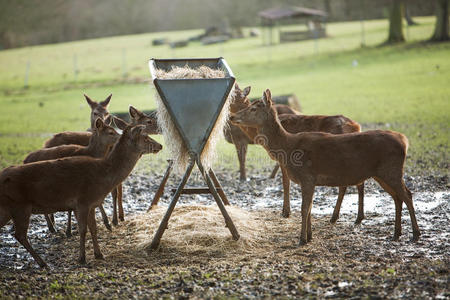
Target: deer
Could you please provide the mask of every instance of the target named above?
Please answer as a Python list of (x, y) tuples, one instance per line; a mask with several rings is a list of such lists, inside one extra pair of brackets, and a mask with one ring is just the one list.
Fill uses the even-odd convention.
[(254, 102), (247, 108), (231, 116), (230, 120), (235, 124), (255, 128), (259, 137), (258, 141), (269, 153), (272, 159), (276, 160), (285, 169), (289, 179), (301, 186), (302, 197), (301, 216), (301, 231), (299, 245), (304, 245), (312, 240), (311, 217), (312, 202), (315, 186), (335, 186), (339, 187), (362, 184), (366, 179), (373, 178), (393, 198), (395, 205), (395, 224), (393, 240), (397, 241), (401, 235), (401, 213), (404, 202), (409, 212), (413, 233), (412, 241), (419, 241), (420, 232), (416, 219), (411, 192), (406, 186), (403, 179), (404, 165), (408, 147), (408, 140), (405, 135), (394, 131), (378, 130), (340, 134), (333, 134), (321, 132), (304, 132), (293, 134), (285, 130), (281, 124), (271, 99), (271, 91), (267, 89), (260, 100)]
[[(89, 131), (85, 132), (64, 132), (56, 134), (53, 138), (47, 141), (44, 146), (48, 148), (49, 147), (71, 144), (86, 146), (88, 145), (92, 132)], [(129, 112), (131, 119), (131, 125), (145, 125), (145, 132), (148, 134), (155, 134), (159, 133), (158, 125), (156, 120), (156, 116), (153, 115), (149, 116), (132, 106), (129, 107)], [(121, 184), (116, 189), (111, 192), (113, 200), (113, 217), (112, 222), (114, 226), (118, 226), (118, 220), (124, 221), (124, 214), (122, 198), (123, 198), (123, 189)], [(87, 101), (91, 108), (91, 124), (94, 117), (102, 117), (104, 118), (110, 116), (109, 112), (107, 110), (108, 105), (112, 95), (112, 94), (103, 101), (98, 103), (92, 100), (86, 95), (85, 96)], [(114, 117), (116, 121), (118, 117)]]
[(76, 144), (77, 145), (87, 146), (89, 142), (96, 119), (100, 117), (103, 121), (110, 115), (107, 109), (112, 96), (112, 93), (104, 100), (100, 102), (93, 101), (88, 95), (84, 94), (86, 100), (91, 109), (90, 119), (91, 127), (85, 132), (75, 132), (69, 131), (58, 133), (44, 143), (44, 148), (49, 148), (62, 145)]
[[(274, 105), (282, 127), (290, 133), (309, 132), (320, 131), (335, 134), (339, 134), (355, 132), (360, 132), (361, 128), (358, 123), (342, 115), (329, 116), (319, 115), (303, 115), (290, 113), (286, 114), (278, 108), (278, 105)], [(282, 216), (286, 218), (290, 216), (290, 181), (284, 169), (282, 167), (283, 202)], [(355, 223), (357, 225), (361, 223), (364, 218), (364, 184), (357, 185), (358, 193), (358, 214)], [(347, 187), (339, 187), (338, 198), (330, 221), (333, 225), (338, 220), (341, 206)], [(243, 97), (238, 95), (231, 106), (230, 110), (234, 112), (248, 108), (251, 103), (246, 96)], [(252, 141), (257, 137), (257, 132), (255, 128), (243, 126), (239, 126), (242, 132)], [(241, 95), (248, 95), (251, 87), (247, 87)], [(278, 169), (278, 163), (274, 170)]]
[[(253, 140), (245, 133), (241, 129), (240, 127), (232, 124), (228, 121), (228, 126), (225, 127), (224, 134), (226, 141), (234, 145), (236, 149), (237, 154), (239, 163), (239, 171), (240, 175), (239, 180), (244, 181), (247, 179), (245, 162), (246, 162), (246, 156), (249, 143), (250, 144), (254, 144)], [(236, 82), (234, 89), (234, 94), (232, 103), (230, 105), (230, 112), (234, 113), (248, 106), (250, 102), (248, 96), (252, 88), (249, 86), (241, 90), (238, 84)], [(296, 114), (298, 113), (287, 105), (281, 104), (276, 104), (275, 106), (279, 114)]]
[(153, 140), (144, 131), (146, 126), (138, 125), (136, 126), (128, 126), (110, 152), (104, 158), (97, 158), (85, 156), (69, 157), (53, 160), (35, 162), (23, 165), (7, 167), (0, 172), (0, 229), (12, 219), (14, 223), (15, 231), (14, 235), (18, 242), (25, 247), (40, 267), (44, 268), (49, 267), (28, 242), (27, 233), (31, 214), (47, 214), (62, 211), (74, 210), (78, 223), (80, 238), (80, 249), (79, 264), (86, 264), (85, 246), (87, 227), (89, 227), (93, 244), (94, 255), (96, 259), (103, 259), (97, 238), (97, 231), (94, 208), (101, 204), (108, 193), (127, 177), (143, 154), (156, 153), (162, 149), (162, 145)]
[[(120, 135), (111, 127), (104, 123), (101, 118), (97, 118), (91, 135), (89, 144), (87, 146), (75, 145), (64, 145), (37, 150), (27, 155), (27, 156), (22, 163), (26, 164), (38, 161), (49, 160), (73, 156), (88, 156), (96, 158), (104, 157), (118, 139)], [(112, 229), (105, 211), (102, 204), (99, 208), (101, 212), (105, 226), (110, 232)], [(50, 232), (56, 233), (53, 222), (54, 218), (47, 215), (45, 216)], [(66, 232), (67, 237), (72, 237), (71, 228), (71, 211), (68, 211), (68, 222)]]

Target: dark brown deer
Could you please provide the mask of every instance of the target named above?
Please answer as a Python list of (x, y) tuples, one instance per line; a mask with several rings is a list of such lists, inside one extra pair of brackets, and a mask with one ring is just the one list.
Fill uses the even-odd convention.
[[(228, 126), (226, 126), (224, 132), (224, 136), (227, 142), (234, 144), (237, 153), (239, 164), (240, 180), (245, 181), (247, 177), (246, 174), (246, 157), (248, 146), (248, 144), (254, 144), (253, 140), (250, 139), (248, 135), (243, 132), (240, 127), (228, 122)], [(243, 90), (239, 88), (238, 84), (235, 84), (233, 101), (230, 105), (230, 112), (235, 113), (245, 108), (250, 104), (250, 100), (248, 98), (251, 89), (250, 85)], [(279, 114), (296, 114), (297, 112), (286, 105), (282, 104), (276, 104), (275, 107)]]
[(48, 140), (44, 143), (44, 147), (47, 148), (63, 145), (67, 145), (72, 144), (86, 146), (89, 144), (91, 133), (90, 131), (94, 128), (94, 124), (97, 118), (102, 118), (100, 119), (105, 120), (109, 115), (107, 108), (111, 99), (112, 95), (111, 93), (105, 100), (100, 102), (96, 102), (86, 95), (84, 96), (91, 109), (90, 121), (91, 125), (89, 131), (83, 132), (73, 132), (69, 131), (55, 134), (52, 138)]
[(236, 124), (256, 128), (259, 140), (273, 158), (284, 168), (290, 179), (301, 186), (302, 192), (302, 223), (300, 241), (300, 245), (305, 244), (312, 239), (311, 220), (311, 214), (312, 202), (315, 186), (340, 186), (359, 185), (369, 178), (374, 178), (394, 200), (396, 210), (394, 240), (398, 240), (401, 233), (401, 216), (402, 204), (405, 203), (409, 211), (413, 232), (412, 240), (417, 241), (420, 235), (420, 231), (416, 220), (411, 193), (404, 184), (403, 177), (403, 171), (408, 145), (408, 140), (403, 134), (391, 131), (384, 131), (378, 130), (345, 134), (334, 134), (315, 132), (308, 132), (293, 134), (286, 131), (281, 124), (272, 103), (270, 90), (265, 90), (262, 99), (253, 103), (247, 108), (231, 116), (230, 120)]
[[(104, 157), (118, 139), (120, 135), (111, 127), (104, 123), (101, 118), (98, 118), (95, 123), (93, 132), (92, 132), (88, 146), (74, 145), (64, 145), (48, 148), (44, 148), (31, 153), (24, 159), (24, 164), (30, 163), (38, 161), (49, 160), (73, 156), (88, 156), (96, 158), (100, 158)], [(105, 211), (101, 204), (99, 208), (102, 214), (103, 221), (107, 229), (111, 231), (111, 227)], [(47, 215), (45, 216), (50, 232), (56, 232), (53, 222), (54, 218)], [(72, 235), (71, 230), (71, 210), (68, 213), (68, 222), (66, 231), (66, 235), (69, 237)]]
[(79, 262), (83, 264), (86, 262), (85, 251), (85, 244), (87, 225), (92, 236), (95, 259), (103, 259), (98, 243), (94, 209), (101, 204), (108, 193), (128, 176), (141, 156), (147, 153), (156, 153), (163, 149), (161, 145), (144, 133), (145, 127), (140, 125), (126, 128), (119, 140), (108, 155), (103, 158), (94, 158), (85, 156), (71, 157), (54, 160), (36, 162), (24, 165), (8, 167), (0, 172), (0, 229), (12, 218), (15, 229), (15, 237), (28, 251), (41, 267), (47, 267), (45, 263), (32, 247), (27, 238), (27, 232), (31, 214), (47, 214), (62, 211), (74, 210), (77, 219), (80, 235), (80, 253)]
[[(290, 133), (309, 132), (315, 132), (320, 131), (334, 134), (338, 134), (356, 132), (360, 132), (360, 125), (356, 122), (344, 116), (340, 115), (332, 116), (314, 115), (286, 114), (279, 114), (280, 110), (275, 106), (280, 122), (284, 129)], [(287, 176), (286, 171), (282, 169), (283, 197), (283, 204), (282, 217), (289, 217), (290, 213), (290, 181)], [(359, 195), (358, 208), (358, 215), (355, 224), (360, 224), (364, 217), (364, 185), (362, 184), (357, 186)], [(335, 223), (339, 217), (340, 208), (346, 191), (347, 187), (339, 187), (339, 193), (337, 202), (330, 222)], [(250, 101), (242, 97), (236, 97), (232, 109), (233, 111), (238, 110), (245, 109), (250, 106)], [(240, 129), (246, 134), (249, 139), (254, 140), (258, 133), (255, 128), (240, 126)], [(277, 165), (272, 173), (279, 168), (277, 163)]]

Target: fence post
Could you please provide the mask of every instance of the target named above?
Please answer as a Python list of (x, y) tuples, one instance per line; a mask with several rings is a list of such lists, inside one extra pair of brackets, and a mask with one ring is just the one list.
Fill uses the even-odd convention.
[(30, 63), (29, 59), (26, 64), (26, 67), (24, 81), (24, 88), (28, 88), (29, 87), (28, 83), (29, 79)]
[(79, 72), (78, 67), (77, 58), (77, 54), (74, 54), (73, 57), (73, 67), (74, 77), (74, 81), (77, 81), (77, 76)]

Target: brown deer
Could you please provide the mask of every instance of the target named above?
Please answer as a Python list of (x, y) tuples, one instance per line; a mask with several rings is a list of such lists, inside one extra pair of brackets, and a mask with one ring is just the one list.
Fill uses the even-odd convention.
[[(59, 133), (45, 143), (45, 147), (51, 147), (63, 145), (72, 144), (87, 146), (92, 133), (87, 131), (88, 132), (65, 132)], [(156, 116), (153, 115), (149, 116), (132, 106), (129, 107), (129, 112), (131, 119), (131, 125), (145, 125), (145, 132), (148, 134), (157, 134), (159, 131)], [(117, 226), (118, 224), (118, 220), (124, 221), (124, 214), (122, 198), (123, 198), (123, 192), (122, 185), (120, 185), (111, 192), (113, 200), (113, 216), (112, 223)], [(109, 112), (106, 110), (112, 95), (111, 95), (105, 100), (99, 103), (97, 103), (85, 95), (87, 101), (91, 108), (91, 123), (93, 117), (104, 116), (102, 117), (109, 116)]]
[[(245, 181), (247, 177), (246, 174), (246, 157), (248, 146), (248, 144), (254, 144), (253, 140), (249, 138), (247, 134), (242, 131), (240, 127), (228, 122), (228, 126), (226, 126), (224, 132), (224, 136), (227, 142), (234, 144), (237, 153), (239, 164), (240, 180)], [(243, 90), (239, 88), (238, 84), (235, 84), (233, 101), (230, 105), (230, 112), (235, 113), (245, 108), (250, 104), (250, 100), (248, 98), (251, 89), (250, 85)], [(276, 104), (275, 107), (279, 114), (295, 114), (298, 113), (287, 105), (281, 104)]]
[(86, 263), (85, 250), (86, 231), (88, 225), (92, 238), (95, 258), (102, 259), (103, 257), (98, 244), (94, 209), (102, 203), (107, 194), (128, 176), (141, 156), (147, 153), (156, 153), (163, 149), (161, 145), (144, 133), (145, 126), (140, 125), (127, 127), (122, 135), (107, 156), (103, 158), (96, 158), (84, 156), (71, 157), (54, 160), (36, 162), (24, 165), (8, 167), (0, 172), (0, 229), (12, 218), (15, 229), (15, 237), (28, 251), (41, 267), (47, 267), (45, 263), (32, 247), (27, 238), (27, 232), (31, 214), (47, 214), (62, 211), (74, 210), (77, 219), (80, 235), (80, 263)]
[[(315, 115), (310, 116), (297, 114), (280, 114), (280, 110), (275, 106), (281, 124), (286, 131), (293, 134), (301, 132), (314, 132), (318, 131), (338, 134), (356, 132), (360, 132), (360, 125), (356, 122), (342, 115), (331, 116)], [(286, 171), (282, 169), (283, 195), (284, 200), (282, 214), (283, 217), (289, 217), (290, 213), (290, 181), (287, 176)], [(364, 217), (363, 201), (364, 197), (364, 184), (357, 185), (359, 197), (358, 214), (355, 224), (360, 224)], [(338, 199), (330, 222), (335, 223), (339, 216), (340, 209), (347, 187), (339, 187)], [(249, 107), (251, 103), (246, 97), (239, 97), (239, 93), (231, 107), (232, 112), (238, 111)], [(255, 128), (240, 126), (241, 131), (250, 139), (253, 140), (257, 137), (257, 132)], [(244, 90), (250, 90), (249, 86)], [(277, 163), (275, 170), (279, 167)]]
[(317, 132), (307, 132), (292, 134), (286, 131), (281, 124), (272, 103), (270, 90), (265, 90), (262, 99), (253, 103), (247, 108), (231, 116), (230, 120), (235, 124), (254, 127), (261, 138), (257, 139), (275, 160), (285, 169), (289, 179), (300, 185), (302, 190), (302, 205), (301, 209), (302, 221), (300, 245), (305, 244), (312, 239), (311, 220), (311, 214), (312, 202), (315, 186), (340, 186), (359, 185), (369, 178), (374, 178), (393, 198), (395, 205), (395, 229), (393, 238), (397, 241), (401, 233), (401, 216), (402, 204), (405, 203), (409, 211), (413, 232), (413, 241), (417, 241), (420, 235), (420, 231), (416, 220), (411, 193), (404, 184), (403, 177), (403, 169), (408, 146), (408, 140), (403, 134), (391, 131), (384, 131), (378, 130), (345, 134), (333, 134)]
[(110, 115), (107, 109), (112, 96), (111, 93), (104, 101), (98, 102), (93, 100), (84, 93), (84, 96), (91, 109), (90, 121), (91, 125), (89, 131), (83, 132), (73, 132), (69, 131), (55, 134), (52, 138), (48, 140), (44, 143), (44, 147), (47, 148), (63, 145), (73, 144), (85, 146), (89, 144), (91, 133), (90, 131), (94, 128), (94, 124), (97, 118), (104, 120)]
[[(111, 127), (104, 123), (101, 118), (97, 118), (88, 146), (74, 145), (64, 145), (48, 148), (44, 148), (30, 153), (25, 159), (23, 163), (26, 164), (38, 161), (49, 160), (73, 156), (88, 156), (96, 158), (104, 157), (118, 139), (120, 135)], [(105, 211), (101, 204), (99, 208), (102, 214), (103, 221), (107, 229), (111, 231), (111, 227)], [(47, 215), (45, 216), (50, 232), (56, 232), (53, 222), (54, 218)], [(71, 230), (71, 211), (68, 211), (68, 222), (66, 231), (66, 235), (69, 237), (72, 235)]]

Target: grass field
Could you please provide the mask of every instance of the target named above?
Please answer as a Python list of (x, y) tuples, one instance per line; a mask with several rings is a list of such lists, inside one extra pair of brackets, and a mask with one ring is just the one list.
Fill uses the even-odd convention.
[[(67, 130), (85, 130), (89, 125), (89, 110), (82, 95), (85, 93), (100, 101), (113, 92), (110, 111), (125, 111), (130, 104), (142, 109), (155, 108), (154, 89), (149, 85), (148, 58), (225, 56), (241, 86), (252, 85), (252, 96), (260, 96), (264, 88), (270, 88), (273, 94), (296, 93), (306, 114), (343, 114), (363, 124), (363, 129), (378, 128), (397, 130), (407, 135), (410, 141), (407, 171), (414, 174), (441, 173), (448, 174), (448, 158), (450, 134), (450, 44), (428, 44), (420, 42), (430, 37), (435, 18), (416, 18), (420, 25), (408, 28), (407, 43), (396, 46), (378, 46), (387, 38), (387, 20), (366, 21), (366, 47), (361, 47), (360, 22), (328, 24), (329, 37), (318, 42), (311, 41), (263, 46), (261, 38), (248, 38), (230, 41), (221, 45), (203, 46), (199, 43), (191, 43), (188, 47), (174, 50), (166, 46), (151, 46), (152, 38), (166, 37), (172, 40), (196, 35), (201, 31), (168, 32), (116, 37), (0, 51), (0, 167), (20, 163), (27, 152), (37, 149), (51, 133)], [(220, 146), (222, 163), (236, 170), (237, 164), (233, 146), (223, 142)], [(266, 165), (271, 164), (260, 147), (251, 147), (249, 155), (250, 168), (260, 166), (262, 156)], [(24, 88), (27, 61), (29, 65), (28, 88)]]

